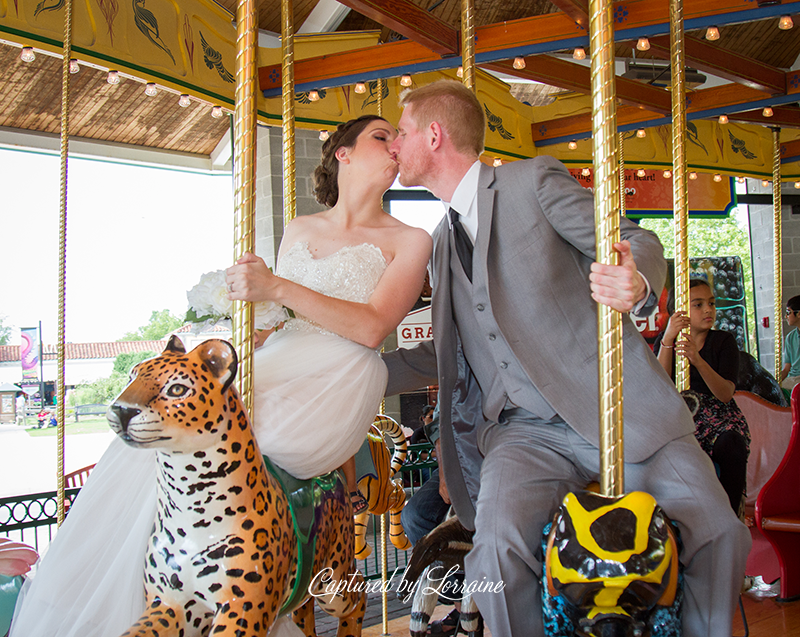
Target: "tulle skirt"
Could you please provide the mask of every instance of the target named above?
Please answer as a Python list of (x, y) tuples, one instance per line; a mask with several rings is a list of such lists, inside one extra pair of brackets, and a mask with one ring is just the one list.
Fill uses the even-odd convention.
[[(143, 565), (147, 541), (152, 531), (156, 507), (156, 451), (130, 448), (119, 439), (114, 440), (94, 469), (33, 578), (25, 582), (12, 624), (11, 637), (115, 637), (125, 632), (144, 611)], [(281, 330), (272, 335), (254, 357), (254, 403), (252, 420), (262, 452), (283, 468), (302, 479), (337, 469), (359, 449), (378, 409), (386, 385), (387, 369), (375, 351), (337, 336), (312, 331)]]

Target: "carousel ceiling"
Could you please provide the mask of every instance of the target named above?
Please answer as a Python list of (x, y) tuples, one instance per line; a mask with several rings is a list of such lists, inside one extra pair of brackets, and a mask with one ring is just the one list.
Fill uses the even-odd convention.
[[(778, 28), (779, 16), (800, 13), (800, 2), (783, 3), (728, 0), (684, 0), (684, 14), (687, 18), (686, 65), (697, 71), (692, 77), (699, 81), (716, 78), (732, 84), (705, 89), (710, 83), (692, 85), (702, 94), (703, 113), (716, 118), (715, 109), (725, 109), (733, 120), (800, 129), (800, 112), (793, 94), (800, 100), (800, 79), (790, 73), (800, 53), (800, 23), (789, 29)], [(328, 57), (329, 67), (321, 57), (297, 61), (295, 77), (298, 90), (316, 85), (343, 86), (360, 74), (368, 79), (430, 69), (456, 66), (459, 52), (461, 0), (343, 0), (295, 0), (292, 4), (297, 33), (378, 31), (379, 45)], [(533, 106), (548, 103), (557, 92), (589, 93), (589, 69), (571, 60), (574, 43), (586, 38), (587, 0), (557, 0), (551, 3), (534, 0), (475, 0), (476, 52), (479, 66), (502, 75), (514, 97)], [(71, 82), (71, 133), (74, 137), (208, 157), (228, 141), (229, 117), (209, 117), (211, 102), (193, 101), (185, 108), (175, 106), (181, 91), (171, 87), (150, 98), (144, 95), (140, 82), (107, 83), (107, 68), (84, 65)], [(665, 14), (668, 2), (616, 2), (617, 60), (627, 62), (616, 87), (622, 104), (636, 111), (623, 117), (663, 116), (669, 113), (669, 95), (662, 85), (668, 75), (669, 39)], [(11, 14), (7, 13), (0, 21), (0, 130), (57, 134), (60, 126), (61, 90), (61, 59), (43, 51), (31, 62), (21, 61), (19, 29), (3, 28)], [(258, 0), (258, 20), (261, 31), (275, 34), (280, 31), (280, 1)], [(261, 88), (267, 91), (281, 84), (274, 65), (261, 65)], [(217, 4), (234, 19), (236, 0), (219, 0)], [(717, 40), (705, 39), (706, 29), (720, 19)], [(765, 117), (759, 101), (774, 100), (773, 116)], [(636, 50), (638, 38), (649, 35), (649, 50)], [(526, 69), (514, 69), (510, 62), (519, 55), (525, 59)], [(210, 70), (213, 63), (203, 38), (204, 60)], [(626, 25), (629, 9), (639, 22)]]

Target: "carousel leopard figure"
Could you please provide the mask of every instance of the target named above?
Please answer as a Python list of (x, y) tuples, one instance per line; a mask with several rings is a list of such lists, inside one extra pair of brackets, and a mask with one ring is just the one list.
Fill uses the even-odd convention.
[[(312, 594), (325, 611), (339, 618), (338, 636), (360, 636), (366, 600), (363, 585), (326, 596), (325, 585), (354, 577), (363, 584), (363, 579), (353, 566), (353, 511), (339, 472), (307, 481), (299, 481), (276, 469), (261, 455), (244, 406), (233, 383), (237, 368), (237, 354), (229, 343), (219, 340), (206, 341), (187, 354), (180, 340), (173, 336), (162, 354), (135, 366), (130, 383), (107, 412), (112, 429), (131, 446), (157, 449), (158, 504), (153, 533), (147, 547), (144, 568), (146, 611), (124, 636), (151, 637), (208, 635), (246, 637), (265, 636), (278, 617), (292, 611), (292, 619), (308, 637), (315, 635)], [(303, 509), (301, 504), (290, 506), (289, 492), (317, 505)]]

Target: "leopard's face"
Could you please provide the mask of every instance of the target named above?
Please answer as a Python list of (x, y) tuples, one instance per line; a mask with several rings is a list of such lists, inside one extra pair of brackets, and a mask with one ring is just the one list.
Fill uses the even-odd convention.
[(226, 342), (217, 340), (207, 341), (187, 354), (177, 337), (172, 337), (165, 351), (158, 357), (140, 363), (132, 370), (130, 383), (109, 408), (107, 415), (111, 429), (132, 447), (154, 448), (169, 452), (192, 452), (215, 445), (231, 423), (226, 393), (235, 375), (237, 363), (235, 350)]

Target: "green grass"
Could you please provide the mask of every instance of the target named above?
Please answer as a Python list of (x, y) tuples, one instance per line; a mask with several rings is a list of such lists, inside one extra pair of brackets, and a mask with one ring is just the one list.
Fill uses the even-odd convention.
[[(110, 431), (107, 419), (103, 416), (87, 416), (81, 417), (80, 422), (74, 423), (74, 416), (68, 416), (66, 419), (65, 435), (72, 435), (94, 433), (106, 433)], [(38, 429), (34, 427), (26, 429), (27, 433), (33, 437), (56, 436), (58, 429), (57, 427), (47, 427)], [(35, 417), (28, 417), (28, 424), (37, 422)]]

